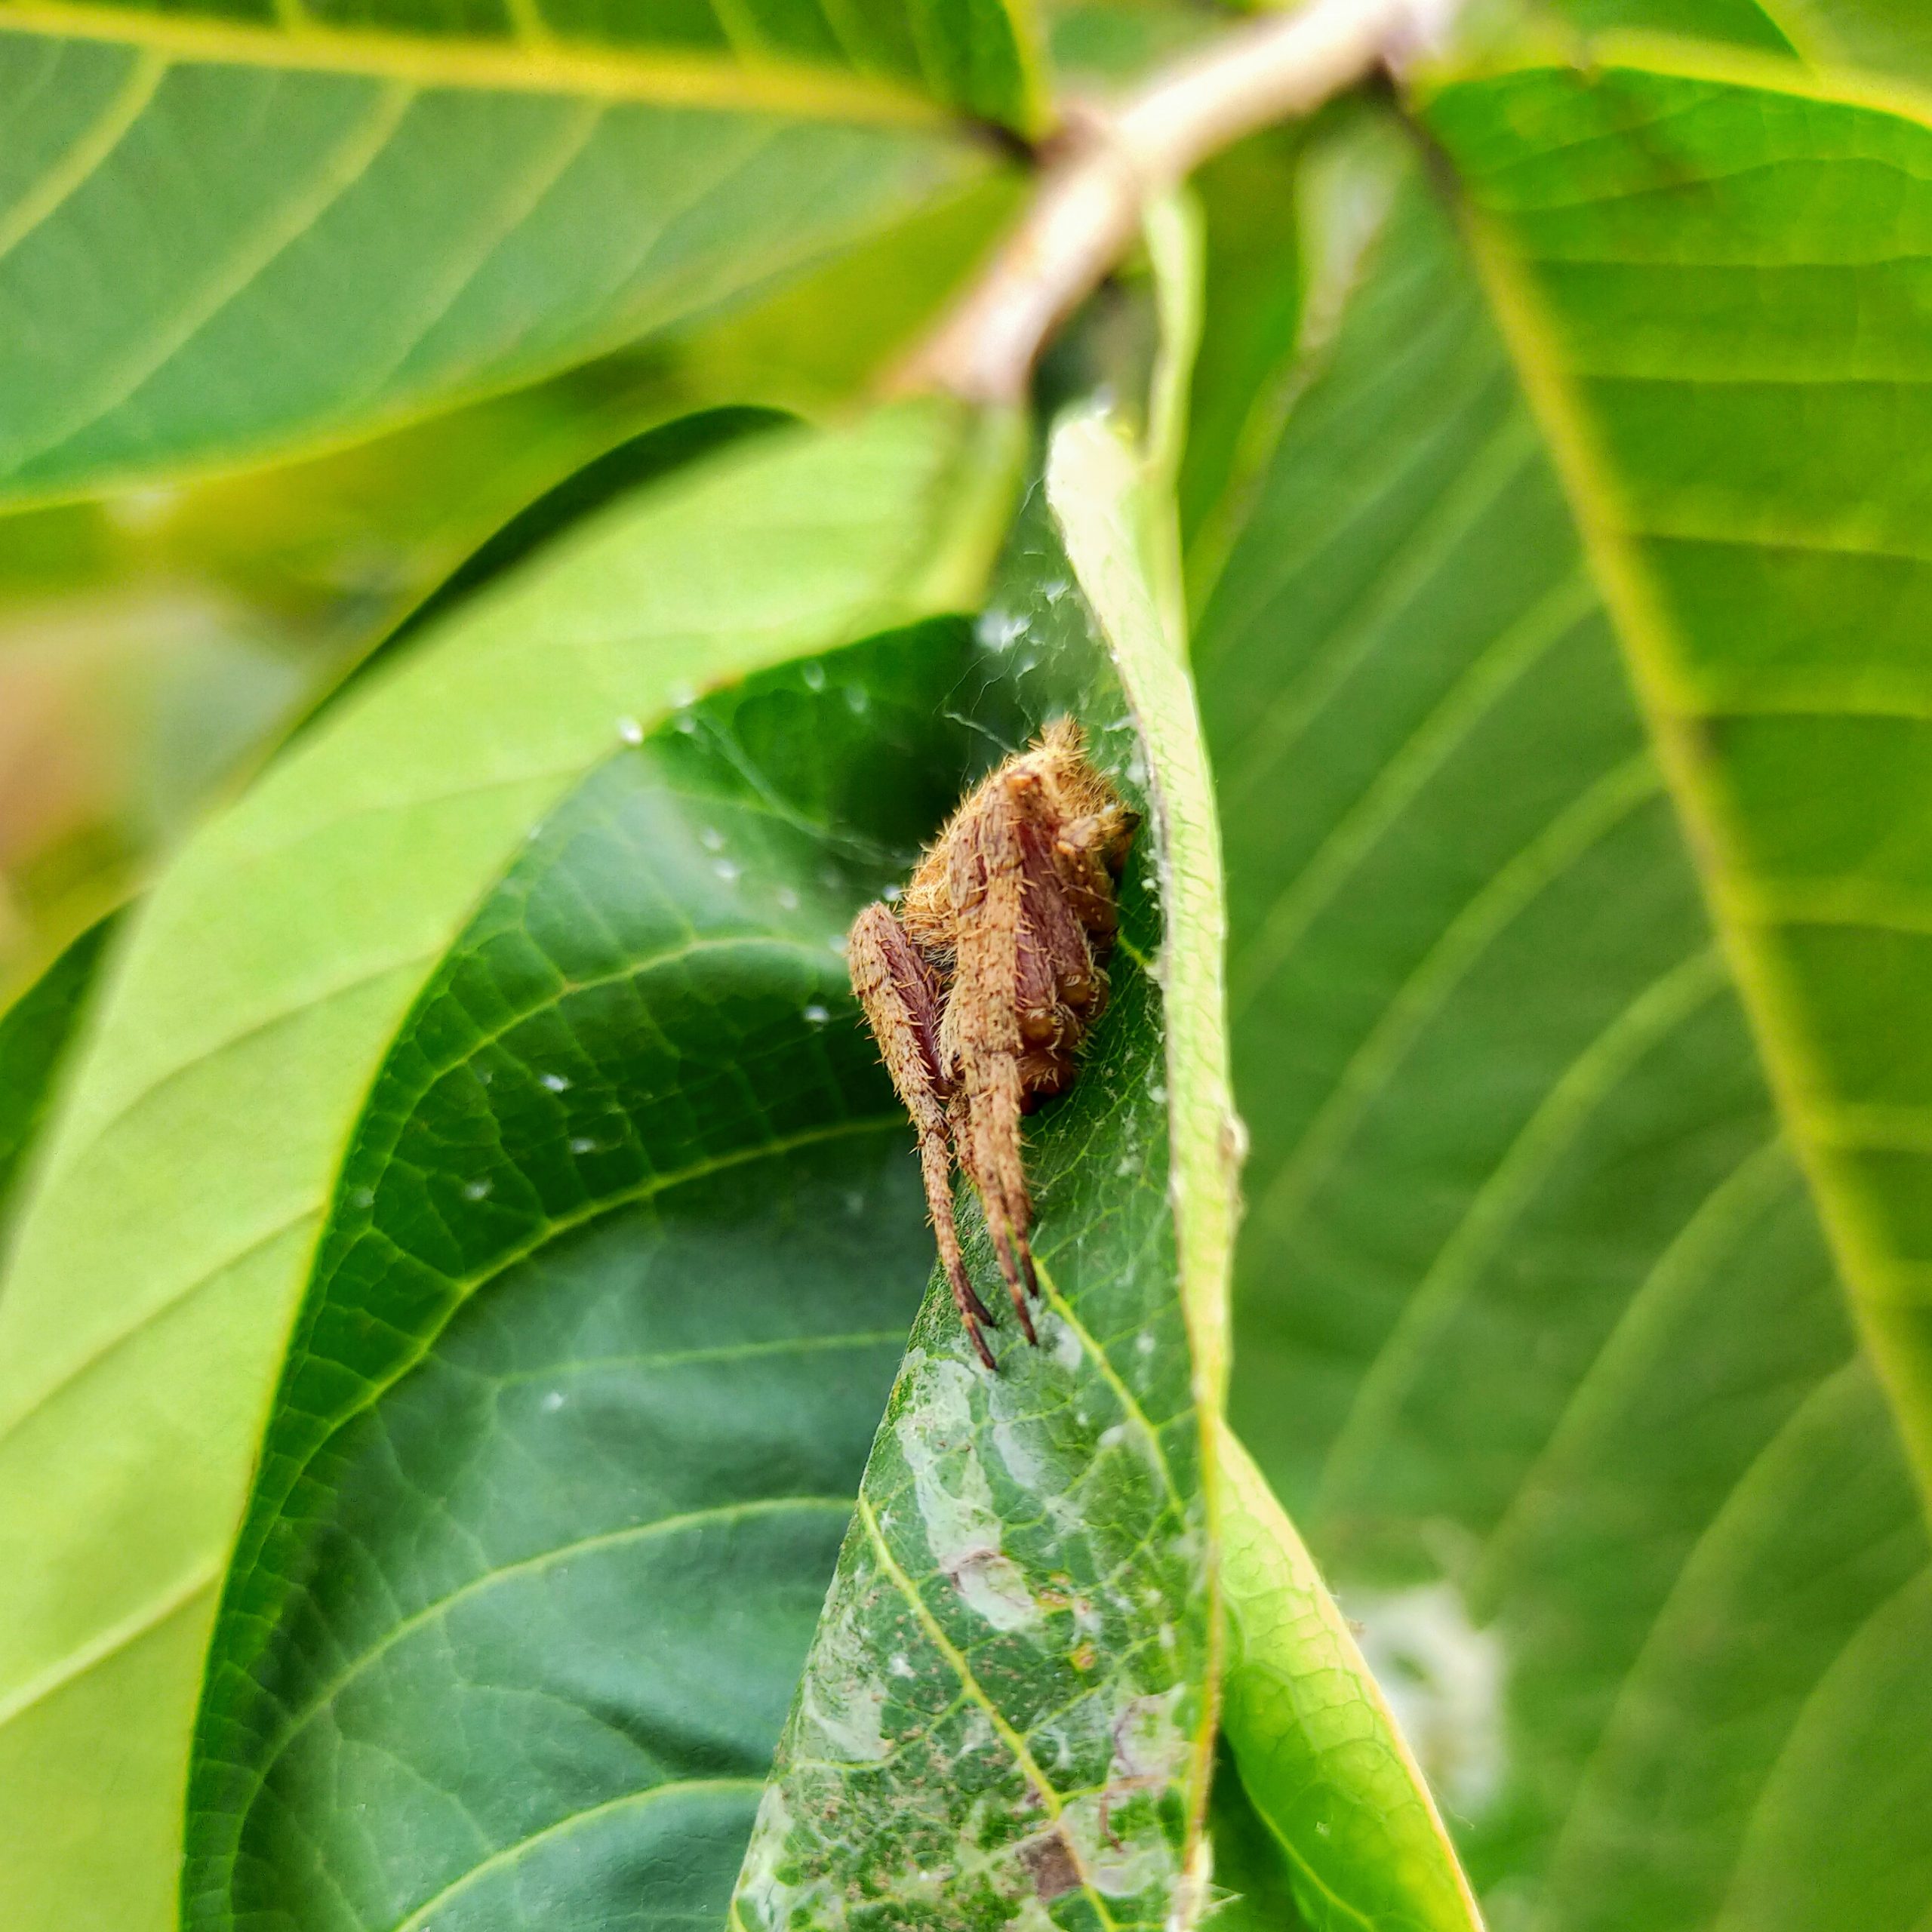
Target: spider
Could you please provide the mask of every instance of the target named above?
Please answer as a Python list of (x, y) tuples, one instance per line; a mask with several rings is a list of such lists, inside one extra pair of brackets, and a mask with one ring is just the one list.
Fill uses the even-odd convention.
[(964, 1267), (952, 1205), (955, 1158), (979, 1194), (999, 1267), (1027, 1340), (1038, 1342), (1027, 1300), (1039, 1293), (1029, 1237), (1033, 1211), (1021, 1159), (1020, 1118), (1072, 1084), (1077, 1051), (1107, 1001), (1104, 963), (1116, 934), (1115, 887), (1139, 820), (1086, 758), (1079, 725), (1065, 718), (1052, 722), (1031, 747), (1006, 759), (962, 804), (920, 860), (896, 915), (884, 902), (866, 906), (851, 929), (848, 950), (852, 982), (896, 1089), (918, 1132), (924, 1189), (939, 1251), (963, 1325), (986, 1368), (997, 1367), (980, 1324), (995, 1322)]

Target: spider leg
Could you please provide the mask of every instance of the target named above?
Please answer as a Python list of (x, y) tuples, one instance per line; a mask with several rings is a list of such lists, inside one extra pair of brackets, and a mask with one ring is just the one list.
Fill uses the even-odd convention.
[(965, 1103), (955, 1115), (955, 1144), (980, 1198), (1001, 1273), (1028, 1339), (1035, 1339), (1028, 1299), (1039, 1293), (1027, 1234), (1032, 1214), (1023, 1171), (1020, 1122), (1023, 1098), (1020, 1066), (1027, 1026), (1051, 1009), (1052, 979), (1030, 925), (1025, 810), (1014, 796), (1014, 775), (989, 790), (978, 809), (957, 820), (949, 858), (949, 885), (956, 925), (955, 974), (941, 1031), (939, 1054)]
[(1119, 838), (1117, 824), (1098, 814), (1067, 823), (1059, 829), (1053, 843), (1053, 863), (1072, 912), (1093, 938), (1098, 952), (1111, 948), (1118, 921), (1109, 857)]
[(975, 1291), (964, 1267), (952, 1209), (952, 1155), (943, 1118), (935, 1128), (921, 1124), (920, 1146), (922, 1180), (940, 1256), (959, 1315), (980, 1354), (989, 1367), (995, 1365), (977, 1324), (998, 1326), (996, 1318)]
[(862, 910), (850, 931), (848, 949), (852, 982), (897, 1093), (918, 1134), (922, 1181), (940, 1256), (963, 1324), (985, 1364), (995, 1365), (978, 1324), (995, 1319), (971, 1284), (963, 1263), (952, 1207), (950, 1128), (946, 1106), (952, 1090), (939, 1060), (940, 992), (936, 977), (888, 908), (877, 902)]
[(1026, 924), (1021, 942), (1022, 992), (1029, 991), (1029, 978), (1041, 986), (1048, 1024), (1027, 1028), (1029, 1011), (1023, 1004), (1022, 1029), (1029, 1046), (1073, 1044), (1106, 1007), (1108, 978), (1096, 955), (1106, 941), (1089, 928), (1058, 869), (1051, 829), (1029, 823), (1020, 827), (1019, 840), (1025, 868)]
[(1023, 1175), (1020, 1130), (1020, 1084), (1018, 1063), (1014, 1056), (1001, 1054), (980, 1069), (984, 1077), (962, 1098), (963, 1121), (955, 1121), (955, 1139), (983, 1204), (989, 1235), (1020, 1323), (1029, 1343), (1038, 1343), (1028, 1300), (1041, 1294), (1029, 1239), (1032, 1208)]

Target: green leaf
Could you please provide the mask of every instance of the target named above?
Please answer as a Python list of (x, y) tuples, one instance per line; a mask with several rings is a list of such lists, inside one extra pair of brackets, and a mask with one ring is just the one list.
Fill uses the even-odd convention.
[[(1213, 1444), (1204, 1432), (1218, 1387), (1233, 1184), (1220, 998), (1219, 854), (1191, 693), (1149, 580), (1141, 467), (1104, 418), (1078, 414), (1054, 433), (1044, 478), (1016, 534), (981, 629), (1011, 663), (1031, 720), (1069, 709), (1085, 722), (1095, 759), (1149, 815), (1125, 877), (1114, 994), (1072, 1093), (1038, 1116), (1027, 1138), (1044, 1305), (1037, 1352), (1007, 1334), (996, 1377), (976, 1364), (936, 1277), (884, 1417), (741, 1878), (733, 1923), (747, 1927), (1186, 1926), (1199, 1914), (1218, 1632), (1212, 1557)], [(982, 1230), (968, 1258), (985, 1294), (1002, 1295)]]
[(1300, 131), (1270, 130), (1211, 161), (1190, 185), (1203, 212), (1206, 247), (1201, 344), (1192, 380), (1190, 419), (1178, 483), (1178, 516), (1183, 550), (1191, 552), (1246, 479), (1258, 445), (1264, 449), (1286, 401), (1302, 302), (1299, 278), (1281, 272), (1294, 260), (1298, 229), (1297, 164), (1304, 143)]
[(338, 23), (290, 8), (271, 19), (171, 8), (52, 1), (0, 9), (0, 91), (11, 135), (0, 174), (0, 304), (14, 320), (0, 349), (0, 494), (57, 497), (131, 478), (349, 438), (463, 397), (511, 386), (663, 328), (869, 236), (983, 170), (986, 156), (948, 107), (1028, 126), (1035, 111), (1027, 35), (998, 0), (936, 0), (829, 15), (800, 0), (678, 15), (654, 8), (648, 30), (549, 17), (525, 4), (478, 25), (392, 0)]
[(1616, 58), (1619, 36), (1633, 32), (1733, 45), (1757, 53), (1792, 53), (1816, 69), (1844, 70), (1854, 68), (1921, 85), (1932, 75), (1932, 21), (1914, 0), (1555, 0), (1555, 10), (1566, 23), (1604, 38), (1599, 51)]
[(1335, 1584), (1497, 1921), (1568, 1932), (1915, 1925), (1932, 1891), (1932, 1860), (1912, 1825), (1932, 1798), (1927, 1516), (1909, 1447), (1927, 1428), (1909, 1161), (1824, 1143), (1826, 1122), (1909, 1120), (1927, 1027), (1904, 937), (1850, 922), (1909, 897), (1925, 786), (1910, 776), (1923, 680), (1915, 518), (1924, 467), (1916, 241), (1926, 131), (1879, 105), (1829, 99), (1792, 67), (1744, 63), (1704, 74), (1540, 69), (1447, 85), (1428, 103), (1429, 126), (1467, 187), (1476, 257), (1414, 157), (1337, 331), (1311, 368), (1201, 618), (1196, 654), (1228, 837), (1235, 1065), (1254, 1143), (1240, 1268), (1235, 1422)]
[(1921, 85), (1932, 78), (1932, 22), (1914, 0), (1836, 0), (1828, 8), (1814, 0), (1787, 1), (1797, 43), (1811, 60), (1823, 66), (1860, 65), (1877, 75), (1894, 76)]
[(1213, 1900), (1204, 1921), (1215, 1932), (1306, 1932), (1294, 1896), (1290, 1868), (1279, 1841), (1256, 1812), (1223, 1740), (1219, 1755), (1211, 1803), (1210, 1826), (1213, 1845)]
[[(1653, 32), (1737, 45), (1761, 52), (1781, 54), (1808, 51), (1794, 22), (1795, 9), (1788, 4), (1767, 5), (1764, 0), (1556, 0), (1549, 9), (1567, 25), (1591, 35), (1607, 35), (1631, 31)], [(1526, 17), (1535, 20), (1538, 12), (1525, 8)]]
[(575, 469), (510, 518), (431, 588), (293, 729), (303, 730), (429, 624), (447, 618), (455, 608), (528, 559), (572, 526), (608, 503), (673, 476), (683, 468), (742, 439), (780, 427), (792, 420), (779, 411), (741, 405), (694, 411), (641, 431)]
[[(1932, 679), (1916, 623), (1932, 580), (1918, 539), (1927, 476), (1925, 312), (1914, 221), (1931, 218), (1932, 125), (1918, 116), (1714, 76), (1614, 71), (1585, 91), (1568, 72), (1534, 69), (1445, 94), (1431, 118), (1466, 167), (1494, 297), (1555, 445), (1680, 804), (1710, 867), (1712, 894), (1783, 1105), (1923, 1485), (1932, 1484), (1932, 726), (1925, 714)], [(1724, 293), (1749, 276), (1755, 300), (1734, 314)], [(1636, 135), (1669, 121), (1663, 152)]]
[(971, 630), (953, 620), (770, 672), (696, 705), (586, 777), (486, 897), (396, 1033), (341, 1168), (211, 1648), (190, 1801), (187, 1924), (455, 1927), (538, 1915), (547, 1927), (720, 1918), (930, 1254), (900, 1114), (851, 1007), (840, 946), (850, 914), (897, 871), (965, 749), (945, 702), (970, 665)]
[(63, 950), (46, 971), (0, 1015), (0, 1251), (3, 1251), (6, 1228), (23, 1187), (26, 1166), (51, 1104), (63, 1064), (75, 1042), (115, 920), (112, 915), (97, 921)]
[(1223, 1728), (1249, 1807), (1284, 1860), (1292, 1897), (1315, 1932), (1481, 1932), (1481, 1920), (1424, 1782), (1314, 1563), (1247, 1453), (1224, 1429), (1218, 1453), (1226, 1481), (1223, 1516), (1224, 1592), (1230, 1635), (1223, 1690)]
[[(0, 1919), (137, 1932), (173, 1923), (190, 1740), (213, 1618), (295, 1323), (340, 1216), (365, 1215), (340, 1184), (371, 1091), (453, 948), (542, 822), (623, 748), (711, 685), (970, 598), (984, 571), (989, 497), (1003, 493), (1007, 465), (981, 426), (934, 405), (888, 411), (839, 435), (781, 434), (712, 460), (631, 505), (620, 501), (481, 595), (349, 701), (183, 854), (134, 920), (47, 1149), (0, 1300)], [(419, 1349), (433, 1306), (400, 1299), (378, 1324), (349, 1317), (350, 1338)], [(593, 924), (586, 944), (618, 943)]]
[(0, 986), (32, 969), (146, 876), (240, 777), (257, 771), (321, 697), (517, 514), (640, 432), (663, 430), (657, 453), (687, 443), (721, 401), (824, 419), (851, 408), (884, 364), (927, 323), (1010, 212), (1020, 176), (1004, 171), (749, 303), (652, 343), (312, 459), (14, 512), (1, 526), (0, 706), (57, 701), (67, 727), (33, 734), (38, 749), (16, 782), (57, 784), (66, 810), (36, 814), (9, 854), (10, 933), (0, 936)]

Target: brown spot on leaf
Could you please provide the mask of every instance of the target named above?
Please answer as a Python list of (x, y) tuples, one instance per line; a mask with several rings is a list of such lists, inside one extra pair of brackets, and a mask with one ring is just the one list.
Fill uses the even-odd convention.
[(1021, 1846), (1019, 1852), (1041, 1903), (1048, 1904), (1079, 1887), (1081, 1881), (1072, 1849), (1057, 1831)]

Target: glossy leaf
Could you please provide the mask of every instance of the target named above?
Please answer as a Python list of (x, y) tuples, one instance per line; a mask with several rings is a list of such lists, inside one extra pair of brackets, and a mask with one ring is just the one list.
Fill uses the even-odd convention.
[(298, 1927), (629, 1924), (721, 1915), (930, 1254), (901, 1118), (852, 1008), (840, 946), (851, 912), (900, 867), (965, 749), (943, 701), (970, 664), (971, 632), (955, 620), (784, 667), (703, 702), (586, 777), (490, 894), (396, 1033), (340, 1173), (213, 1645), (191, 1797), (187, 1924), (224, 1928), (272, 1916)]
[(1290, 1894), (1315, 1932), (1481, 1932), (1481, 1921), (1425, 1783), (1313, 1561), (1244, 1450), (1224, 1429), (1219, 1452), (1225, 1481), (1222, 1514), (1225, 1600), (1230, 1633), (1223, 1685), (1223, 1727), (1249, 1808), (1283, 1858)]
[(984, 568), (988, 492), (1000, 494), (1004, 462), (960, 417), (928, 405), (889, 412), (835, 436), (787, 433), (726, 454), (631, 506), (620, 502), (470, 605), (340, 710), (183, 856), (140, 912), (54, 1126), (0, 1300), (0, 1801), (9, 1856), (0, 1866), (0, 1918), (135, 1932), (171, 1922), (189, 1743), (209, 1634), (288, 1340), (337, 1208), (341, 1164), (377, 1076), (485, 894), (512, 867), (528, 832), (605, 761), (709, 683), (815, 651), (968, 596)]
[(866, 237), (983, 170), (986, 156), (947, 108), (1026, 125), (1034, 112), (1028, 35), (998, 0), (933, 0), (831, 17), (802, 0), (738, 8), (541, 19), (525, 6), (495, 17), (387, 3), (332, 19), (297, 8), (255, 13), (57, 1), (0, 9), (0, 91), (11, 136), (0, 171), (0, 304), (13, 319), (0, 353), (0, 494), (25, 498), (72, 494), (123, 478), (351, 437), (460, 397), (510, 386), (661, 329)]
[[(1056, 432), (1046, 476), (1015, 537), (981, 629), (1014, 664), (1033, 718), (1069, 709), (1086, 724), (1093, 755), (1149, 817), (1129, 863), (1113, 994), (1072, 1091), (1038, 1117), (1026, 1142), (1044, 1302), (1036, 1351), (1005, 1330), (998, 1375), (979, 1368), (936, 1278), (884, 1417), (742, 1875), (732, 1922), (745, 1927), (1186, 1925), (1198, 1916), (1217, 1631), (1211, 1563), (1212, 1446), (1203, 1435), (1219, 1356), (1231, 1193), (1218, 989), (1218, 860), (1191, 699), (1146, 577), (1134, 460), (1103, 420), (1083, 415)], [(1002, 1294), (983, 1229), (970, 1245), (975, 1278), (995, 1306)]]
[[(1907, 688), (1912, 577), (1904, 537), (1918, 489), (1912, 227), (1923, 131), (1878, 107), (1830, 102), (1787, 63), (1696, 76), (1547, 69), (1449, 86), (1429, 103), (1429, 127), (1469, 185), (1483, 272), (1417, 155), (1331, 340), (1313, 362), (1201, 618), (1197, 654), (1228, 839), (1237, 1091), (1254, 1136), (1238, 1290), (1235, 1422), (1320, 1558), (1441, 1800), (1494, 1924), (1564, 1931), (1916, 1926), (1932, 1888), (1915, 1818), (1927, 1802), (1928, 1543), (1907, 1443), (1924, 1425), (1905, 1308), (1875, 1320), (1869, 1251), (1832, 1247), (1850, 1179), (1814, 1147), (1820, 1091), (1781, 1063), (1787, 1032), (1869, 1049), (1897, 1081), (1913, 1078), (1924, 1005), (1902, 972), (1868, 970), (1855, 1008), (1817, 978), (1764, 1029), (1759, 983), (1786, 936), (1748, 914), (1798, 851), (1826, 858), (1810, 881), (1872, 875), (1872, 826), (1909, 866), (1916, 795), (1878, 755), (1825, 764), (1831, 718), (1675, 720), (1673, 709), (1788, 713)], [(1749, 754), (1760, 729), (1785, 731), (1776, 758)]]
[(1306, 1932), (1306, 1925), (1295, 1902), (1288, 1860), (1279, 1841), (1257, 1813), (1224, 1740), (1219, 1752), (1210, 1811), (1214, 1876), (1210, 1906), (1204, 1922), (1214, 1932)]

